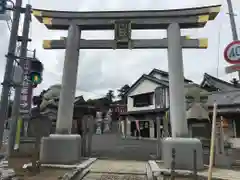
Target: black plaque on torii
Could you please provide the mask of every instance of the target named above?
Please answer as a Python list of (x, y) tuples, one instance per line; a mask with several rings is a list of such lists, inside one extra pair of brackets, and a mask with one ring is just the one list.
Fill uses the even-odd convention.
[(123, 47), (125, 48), (132, 49), (131, 46), (131, 21), (127, 20), (118, 20), (114, 23), (115, 41), (115, 49), (121, 48)]

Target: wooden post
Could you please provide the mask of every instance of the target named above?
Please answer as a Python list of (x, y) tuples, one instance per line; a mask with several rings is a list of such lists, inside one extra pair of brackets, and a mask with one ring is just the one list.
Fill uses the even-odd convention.
[(160, 122), (161, 120), (159, 115), (157, 115), (156, 120), (157, 135), (157, 158), (161, 158), (161, 151), (160, 153), (161, 149), (161, 131), (160, 127), (161, 123)]
[(124, 130), (124, 138), (128, 137), (127, 136), (127, 117), (125, 117), (124, 120), (124, 128), (123, 126)]
[(82, 156), (85, 157), (86, 155), (86, 120), (85, 115), (84, 115), (81, 120), (82, 134), (81, 146), (83, 146), (81, 148), (82, 152)]
[(168, 111), (165, 112), (165, 117), (163, 119), (163, 135), (165, 138), (169, 136), (168, 129), (168, 121), (169, 123), (168, 118)]
[(216, 127), (216, 123), (217, 109), (217, 105), (218, 104), (214, 103), (213, 110), (212, 125), (211, 140), (210, 152), (209, 161), (208, 177), (208, 180), (211, 180), (212, 178), (212, 169), (214, 161), (214, 153), (215, 143)]

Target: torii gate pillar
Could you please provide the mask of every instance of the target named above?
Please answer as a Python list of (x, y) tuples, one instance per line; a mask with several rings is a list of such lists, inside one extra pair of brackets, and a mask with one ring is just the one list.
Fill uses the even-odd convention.
[(170, 103), (170, 117), (172, 133), (172, 137), (170, 138), (163, 139), (162, 144), (162, 155), (165, 168), (171, 168), (172, 164), (172, 157), (175, 156), (175, 168), (178, 169), (192, 170), (194, 167), (198, 170), (203, 169), (203, 151), (201, 141), (198, 139), (188, 137), (188, 129), (186, 117), (186, 109), (185, 98), (184, 85), (183, 62), (182, 51), (181, 36), (181, 32), (180, 27), (178, 23), (173, 23), (168, 26), (167, 30), (168, 42), (168, 55), (169, 81)]
[(71, 134), (72, 124), (73, 115), (74, 103), (76, 88), (77, 80), (78, 64), (79, 58), (79, 54), (80, 32), (81, 34), (80, 27), (75, 24), (73, 24), (69, 26), (68, 35), (65, 54), (65, 59), (63, 68), (62, 81), (62, 89), (60, 95), (59, 107), (58, 112), (56, 129), (56, 133), (63, 134)]
[(81, 155), (81, 136), (77, 134), (75, 135), (71, 134), (73, 115), (74, 103), (76, 87), (79, 56), (80, 31), (79, 26), (78, 25), (74, 24), (69, 26), (68, 35), (65, 54), (65, 58), (62, 79), (62, 89), (61, 89), (59, 106), (57, 120), (56, 133), (58, 134), (53, 134), (48, 137), (42, 138), (41, 148), (40, 153), (40, 160), (42, 163), (61, 164), (71, 164), (75, 162), (79, 162)]
[(187, 137), (188, 133), (187, 123), (186, 118), (185, 98), (184, 89), (184, 83), (183, 62), (182, 51), (181, 38), (181, 34), (179, 24), (175, 23), (171, 24), (170, 24), (167, 30), (168, 44), (168, 60), (169, 78), (169, 82), (170, 104), (170, 116), (172, 133), (172, 137)]

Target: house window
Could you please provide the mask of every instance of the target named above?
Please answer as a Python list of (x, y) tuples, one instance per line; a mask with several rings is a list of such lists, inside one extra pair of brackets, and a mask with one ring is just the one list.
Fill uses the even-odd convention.
[(133, 103), (134, 107), (142, 107), (146, 106), (153, 105), (153, 94), (155, 93), (147, 93), (145, 94), (137, 95), (133, 97)]

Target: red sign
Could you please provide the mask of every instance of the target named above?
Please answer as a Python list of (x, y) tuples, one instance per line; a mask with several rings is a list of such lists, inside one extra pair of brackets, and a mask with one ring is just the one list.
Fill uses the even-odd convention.
[(240, 41), (234, 41), (232, 42), (225, 48), (224, 53), (224, 57), (227, 62), (233, 64), (240, 64)]

